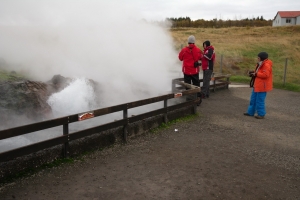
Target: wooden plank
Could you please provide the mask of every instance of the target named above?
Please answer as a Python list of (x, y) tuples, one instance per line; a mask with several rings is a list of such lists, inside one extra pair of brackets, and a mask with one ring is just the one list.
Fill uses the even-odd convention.
[(167, 113), (167, 108), (163, 108), (156, 110), (141, 114), (131, 117), (128, 118), (129, 123), (133, 123), (138, 121), (143, 120), (150, 117), (156, 116), (160, 114)]
[(120, 104), (122, 105), (118, 105), (105, 108), (99, 109), (93, 111), (94, 113), (95, 118), (96, 116), (100, 116), (116, 112), (121, 111), (122, 111), (127, 108), (127, 104)]
[(68, 141), (67, 135), (62, 135), (64, 136), (61, 136), (50, 139), (40, 142), (29, 145), (15, 149), (8, 151), (0, 153), (0, 162), (2, 162), (14, 159), (18, 157), (30, 154), (44, 149), (52, 147), (57, 145), (62, 144)]
[(17, 127), (0, 131), (0, 140), (4, 139), (21, 135), (25, 134), (50, 128), (62, 125), (68, 123), (69, 121), (68, 117), (61, 117), (63, 118), (59, 118), (41, 122), (36, 123), (22, 126)]
[(133, 102), (128, 103), (127, 105), (128, 109), (141, 106), (146, 105), (153, 103), (155, 103), (161, 101), (162, 101), (173, 98), (174, 95), (172, 94), (166, 94), (168, 95), (157, 96), (159, 97), (150, 98), (146, 99)]
[(125, 125), (127, 123), (127, 119), (124, 119), (109, 123), (94, 127), (79, 131), (69, 134), (69, 141), (78, 139), (98, 133), (111, 129), (121, 126)]

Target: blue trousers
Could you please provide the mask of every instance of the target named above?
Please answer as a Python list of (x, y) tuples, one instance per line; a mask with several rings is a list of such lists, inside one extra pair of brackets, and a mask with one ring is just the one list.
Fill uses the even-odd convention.
[(250, 106), (249, 104), (247, 113), (253, 116), (257, 111), (257, 115), (261, 116), (265, 116), (266, 112), (265, 107), (265, 100), (267, 93), (268, 92), (254, 92), (254, 88), (252, 91), (252, 93), (250, 99)]

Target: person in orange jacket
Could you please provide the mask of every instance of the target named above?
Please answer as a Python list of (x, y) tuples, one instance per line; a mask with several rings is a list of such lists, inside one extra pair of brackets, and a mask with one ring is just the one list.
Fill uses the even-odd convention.
[(254, 71), (249, 72), (249, 76), (252, 77), (250, 83), (250, 87), (254, 87), (253, 88), (250, 99), (250, 104), (249, 104), (247, 112), (244, 113), (244, 115), (249, 116), (254, 116), (257, 111), (257, 115), (254, 117), (258, 119), (262, 119), (265, 117), (266, 113), (265, 105), (265, 101), (267, 93), (273, 89), (272, 67), (272, 62), (269, 58), (268, 60), (268, 56), (267, 52), (260, 52), (258, 55), (258, 62)]
[[(200, 87), (199, 73), (201, 64), (198, 62), (201, 58), (202, 56), (202, 52), (195, 44), (195, 37), (192, 35), (188, 37), (188, 46), (184, 47), (180, 52), (178, 56), (179, 60), (183, 61), (182, 66), (182, 70), (184, 77), (184, 82), (190, 84)], [(201, 94), (201, 93), (197, 94), (200, 98)]]

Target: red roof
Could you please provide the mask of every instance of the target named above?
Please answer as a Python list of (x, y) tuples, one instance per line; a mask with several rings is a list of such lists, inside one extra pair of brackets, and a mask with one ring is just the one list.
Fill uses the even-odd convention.
[(278, 11), (278, 15), (279, 14), (281, 18), (294, 18), (300, 16), (300, 11)]

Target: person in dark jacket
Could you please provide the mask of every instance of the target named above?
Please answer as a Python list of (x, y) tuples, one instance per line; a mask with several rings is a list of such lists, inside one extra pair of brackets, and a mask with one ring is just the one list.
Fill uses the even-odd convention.
[[(184, 82), (190, 84), (200, 87), (199, 73), (200, 69), (200, 65), (195, 66), (195, 62), (198, 63), (202, 56), (202, 52), (195, 44), (195, 37), (192, 35), (188, 37), (188, 46), (184, 47), (180, 52), (178, 57), (180, 61), (183, 61), (182, 66), (182, 70), (184, 77)], [(198, 96), (200, 97), (201, 95), (199, 92)]]
[(202, 62), (203, 78), (202, 94), (202, 98), (208, 98), (210, 93), (210, 88), (209, 90), (211, 78), (213, 71), (215, 56), (214, 48), (215, 47), (211, 46), (210, 41), (208, 41), (208, 40), (203, 43), (204, 52), (203, 50)]

